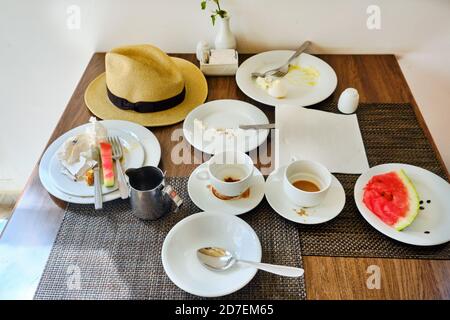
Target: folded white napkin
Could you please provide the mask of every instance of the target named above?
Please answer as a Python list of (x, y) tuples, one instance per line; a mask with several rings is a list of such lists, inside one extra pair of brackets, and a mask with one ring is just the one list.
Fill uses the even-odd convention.
[(356, 174), (360, 174), (368, 170), (369, 166), (363, 142), (356, 115), (344, 115), (309, 109), (296, 106), (282, 105), (276, 107), (276, 129), (275, 164), (277, 168), (281, 166), (289, 164), (293, 159), (305, 159), (319, 162), (326, 166), (332, 173)]

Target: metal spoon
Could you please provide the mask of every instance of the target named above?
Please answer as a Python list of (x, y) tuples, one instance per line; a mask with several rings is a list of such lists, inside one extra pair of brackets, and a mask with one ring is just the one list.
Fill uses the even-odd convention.
[(232, 267), (237, 262), (241, 264), (248, 265), (264, 271), (287, 277), (299, 277), (304, 274), (304, 270), (300, 268), (285, 266), (276, 265), (240, 260), (236, 259), (230, 252), (224, 249), (216, 247), (206, 247), (197, 250), (197, 256), (200, 262), (207, 268), (214, 271), (223, 271), (228, 269)]

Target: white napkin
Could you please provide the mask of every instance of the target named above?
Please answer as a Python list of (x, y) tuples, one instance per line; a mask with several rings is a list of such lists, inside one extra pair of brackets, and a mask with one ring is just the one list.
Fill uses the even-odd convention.
[(211, 52), (209, 59), (209, 64), (232, 64), (237, 63), (236, 56), (236, 51), (233, 49), (212, 49)]
[(275, 164), (277, 168), (281, 166), (289, 164), (293, 159), (305, 159), (319, 162), (326, 166), (332, 173), (356, 174), (360, 174), (368, 170), (369, 166), (363, 142), (356, 115), (344, 115), (315, 110), (308, 109), (296, 106), (281, 105), (276, 107), (276, 130)]
[(92, 148), (96, 146), (98, 142), (106, 140), (107, 136), (107, 130), (102, 124), (97, 121), (95, 117), (91, 117), (89, 121), (90, 125), (86, 128), (85, 132), (72, 137), (65, 141), (58, 151), (58, 158), (62, 166), (61, 172), (72, 178), (78, 179), (77, 178), (84, 175), (87, 171), (98, 163), (92, 159)]
[(80, 160), (72, 164), (70, 164), (66, 161), (62, 160), (61, 162), (62, 166), (61, 171), (64, 174), (68, 176), (72, 179), (77, 180), (81, 178), (88, 170), (94, 167), (97, 163), (97, 161), (93, 160), (89, 160), (83, 156), (80, 156)]

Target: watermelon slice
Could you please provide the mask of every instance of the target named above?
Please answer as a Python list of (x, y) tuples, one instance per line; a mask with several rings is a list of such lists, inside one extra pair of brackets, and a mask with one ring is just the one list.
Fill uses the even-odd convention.
[(399, 170), (373, 176), (367, 184), (364, 189), (363, 201), (367, 208), (384, 222), (389, 225), (400, 231), (409, 226), (415, 219), (419, 211), (419, 197), (413, 184), (406, 174), (403, 170)]
[(103, 183), (105, 187), (113, 187), (115, 183), (114, 180), (113, 160), (112, 155), (112, 148), (111, 144), (105, 142), (101, 142), (100, 145), (100, 150), (102, 166), (103, 178)]

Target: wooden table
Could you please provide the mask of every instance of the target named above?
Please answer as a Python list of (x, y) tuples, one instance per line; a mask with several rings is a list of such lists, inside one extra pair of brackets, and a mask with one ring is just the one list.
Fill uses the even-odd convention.
[[(304, 257), (304, 264), (308, 299), (450, 299), (450, 261), (416, 260), (365, 258)], [(0, 240), (0, 298), (32, 298), (63, 217), (65, 203), (49, 195), (40, 182), (36, 166), (14, 211), (13, 215)], [(339, 95), (346, 87), (354, 87), (359, 91), (361, 103), (411, 103), (421, 124), (431, 141), (432, 139), (401, 71), (396, 59), (393, 55), (318, 55), (332, 66), (338, 75), (338, 87), (328, 101), (337, 101)], [(95, 53), (91, 60), (68, 105), (50, 139), (49, 143), (71, 128), (86, 123), (91, 115), (84, 103), (84, 92), (88, 84), (99, 74), (104, 71), (104, 53)], [(237, 99), (250, 102), (259, 106), (273, 121), (274, 115), (273, 108), (256, 103), (246, 96), (238, 89), (234, 77), (208, 77), (209, 92), (208, 100), (225, 99)], [(182, 123), (172, 126), (152, 129), (162, 145), (161, 167), (172, 176), (188, 176), (196, 165), (174, 165), (170, 158), (170, 151), (176, 142), (171, 141), (170, 136), (173, 129), (182, 127)], [(369, 274), (365, 273), (370, 265), (378, 265), (381, 269), (381, 288), (369, 290), (366, 283)], [(195, 56), (191, 54), (178, 54), (178, 56), (196, 63)], [(241, 55), (241, 61), (245, 60), (250, 55)]]

